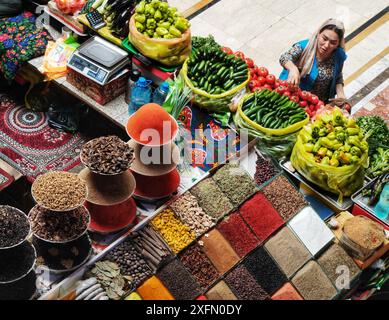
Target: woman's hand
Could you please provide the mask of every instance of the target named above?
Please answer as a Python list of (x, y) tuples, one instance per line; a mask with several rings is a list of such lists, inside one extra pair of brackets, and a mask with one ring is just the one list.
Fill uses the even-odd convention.
[(288, 61), (285, 65), (285, 66), (289, 71), (289, 73), (287, 81), (290, 87), (293, 88), (298, 88), (300, 81), (300, 73), (298, 69), (294, 63), (290, 61)]

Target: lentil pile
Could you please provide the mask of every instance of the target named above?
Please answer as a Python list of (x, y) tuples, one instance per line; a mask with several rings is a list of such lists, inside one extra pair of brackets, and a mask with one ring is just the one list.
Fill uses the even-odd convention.
[(144, 301), (145, 300), (174, 300), (174, 298), (164, 285), (156, 276), (152, 276), (152, 277), (148, 279), (139, 287), (138, 287), (137, 291)]
[(195, 244), (186, 250), (186, 252), (179, 258), (182, 263), (191, 273), (200, 284), (204, 288), (206, 288), (212, 284), (219, 276), (219, 274), (215, 268), (197, 244)]
[(27, 219), (24, 213), (15, 208), (8, 206), (0, 206), (0, 248), (4, 248), (13, 246), (19, 243), (25, 239), (28, 235), (30, 227)]
[(237, 300), (237, 298), (231, 290), (223, 280), (221, 281), (220, 281), (206, 293), (206, 295), (207, 299), (212, 300)]
[(85, 182), (72, 173), (66, 172), (50, 172), (39, 176), (33, 183), (31, 191), (34, 198), (39, 205), (52, 210), (61, 211), (69, 210), (80, 206), (86, 198), (87, 194), (87, 188)]
[(142, 282), (146, 278), (151, 274), (151, 269), (141, 255), (137, 250), (132, 240), (126, 240), (107, 254), (105, 259), (116, 263), (120, 268), (121, 274), (125, 276), (130, 276), (133, 280), (134, 285), (136, 286)]
[(199, 205), (196, 198), (190, 192), (186, 192), (179, 198), (173, 203), (170, 206), (180, 219), (192, 229), (196, 234), (196, 236), (200, 236), (211, 228), (214, 224), (212, 218), (204, 212), (204, 211)]
[(197, 199), (199, 204), (207, 214), (216, 219), (218, 219), (232, 211), (234, 208), (232, 204), (219, 188), (215, 182), (215, 181), (210, 178), (208, 178), (198, 183), (190, 191)]
[(106, 136), (91, 140), (83, 146), (81, 153), (81, 158), (85, 165), (91, 170), (98, 173), (109, 174), (117, 174), (127, 170), (130, 166), (134, 159), (134, 149), (132, 148), (126, 143), (116, 136)]
[(303, 300), (303, 299), (293, 286), (292, 286), (289, 282), (284, 285), (276, 292), (274, 294), (271, 298), (273, 300)]
[(256, 166), (256, 171), (254, 177), (254, 179), (257, 184), (257, 185), (261, 185), (269, 180), (274, 177), (277, 173), (277, 171), (272, 162), (270, 159), (266, 159), (259, 155), (257, 155)]
[(241, 216), (237, 212), (230, 215), (217, 226), (217, 228), (228, 241), (231, 245), (237, 254), (241, 257), (245, 256), (249, 252), (253, 250), (260, 242), (253, 233), (243, 220)]
[(279, 212), (282, 217), (286, 220), (290, 219), (292, 217), (303, 208), (308, 205), (308, 204), (304, 198), (291, 184), (285, 176), (279, 176), (263, 189), (263, 192), (268, 200), (272, 203), (275, 209)]
[(240, 265), (232, 271), (226, 276), (225, 281), (229, 287), (233, 290), (238, 299), (243, 300), (265, 300), (269, 297), (267, 294), (255, 280), (247, 269), (242, 265)]
[(163, 282), (166, 287), (174, 297), (175, 299), (180, 300), (192, 300), (200, 295), (200, 289), (199, 285), (193, 277), (189, 272), (182, 264), (179, 260), (175, 259), (162, 268), (160, 272), (157, 275), (159, 279)]
[(252, 275), (263, 289), (269, 294), (271, 294), (282, 286), (287, 280), (285, 275), (279, 268), (269, 254), (265, 251), (263, 247), (258, 247), (244, 260), (244, 264), (247, 269)]
[(219, 187), (228, 197), (235, 206), (238, 206), (251, 196), (258, 190), (254, 182), (247, 172), (237, 164), (227, 164), (217, 171), (212, 177)]
[(85, 207), (80, 207), (74, 210), (63, 213), (54, 212), (37, 205), (30, 211), (29, 218), (33, 233), (44, 240), (55, 241), (61, 242), (62, 241), (69, 241), (79, 236), (87, 229), (89, 220), (89, 214)]
[(174, 253), (177, 253), (189, 245), (193, 241), (195, 240), (195, 235), (193, 231), (191, 231), (189, 226), (185, 225), (176, 217), (171, 209), (166, 209), (160, 213), (150, 222), (154, 229), (161, 234), (161, 235), (166, 242)]

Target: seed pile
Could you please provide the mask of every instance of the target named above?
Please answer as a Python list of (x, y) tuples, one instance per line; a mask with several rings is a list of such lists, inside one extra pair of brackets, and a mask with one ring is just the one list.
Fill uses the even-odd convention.
[(293, 277), (292, 282), (304, 299), (309, 300), (329, 300), (333, 298), (337, 293), (337, 291), (328, 278), (319, 266), (315, 261), (310, 261)]
[(257, 193), (254, 197), (249, 200), (242, 205), (239, 210), (240, 213), (243, 218), (252, 229), (258, 238), (262, 241), (266, 240), (266, 239), (284, 224), (284, 221), (271, 204), (262, 193)]
[(285, 227), (265, 244), (265, 248), (271, 255), (281, 268), (288, 277), (292, 276), (296, 272), (312, 257), (309, 252), (306, 248), (297, 238), (292, 232), (289, 228)]
[(199, 204), (207, 214), (216, 219), (218, 219), (232, 211), (234, 208), (229, 200), (218, 187), (214, 180), (209, 178), (200, 182), (189, 191), (197, 198)]
[(81, 153), (81, 159), (89, 169), (95, 172), (106, 174), (117, 174), (127, 170), (130, 166), (134, 159), (134, 149), (132, 148), (126, 143), (116, 136), (106, 136), (91, 140), (83, 146)]
[(87, 188), (85, 182), (78, 178), (77, 175), (67, 172), (58, 172), (50, 172), (39, 176), (33, 183), (31, 191), (34, 198), (39, 205), (52, 210), (61, 211), (69, 210), (80, 206), (86, 198), (87, 194)]
[(136, 286), (140, 283), (151, 274), (151, 269), (141, 255), (137, 250), (132, 240), (126, 240), (107, 254), (105, 258), (110, 261), (114, 262), (118, 264), (120, 268), (121, 274), (125, 276), (129, 276), (133, 278), (133, 282)]
[(203, 209), (199, 205), (196, 198), (190, 192), (186, 192), (179, 198), (173, 203), (170, 206), (180, 219), (192, 229), (196, 234), (196, 236), (200, 236), (211, 228), (214, 224), (211, 217), (205, 213)]
[(247, 269), (242, 265), (240, 265), (232, 271), (226, 276), (225, 281), (230, 288), (234, 291), (238, 299), (243, 300), (265, 300), (269, 297), (267, 294), (255, 280)]
[(269, 180), (274, 177), (277, 173), (277, 171), (272, 163), (270, 159), (266, 159), (259, 155), (257, 155), (256, 166), (256, 173), (255, 171), (254, 179), (257, 184), (257, 185), (261, 185)]
[(285, 176), (279, 176), (263, 189), (263, 192), (268, 200), (272, 203), (274, 207), (280, 214), (286, 221), (293, 216), (308, 204), (303, 197), (290, 183)]
[(231, 245), (237, 254), (241, 257), (245, 256), (249, 252), (253, 250), (260, 242), (246, 224), (238, 213), (233, 213), (220, 223), (217, 228), (227, 240)]
[(273, 300), (303, 300), (299, 293), (296, 290), (290, 283), (287, 283), (283, 286), (277, 291), (274, 294), (271, 298)]
[(176, 300), (192, 300), (200, 295), (200, 288), (197, 282), (189, 272), (182, 264), (181, 262), (175, 259), (161, 269), (161, 271), (157, 275), (167, 288)]
[(187, 249), (185, 253), (181, 256), (180, 260), (182, 263), (191, 273), (200, 284), (204, 288), (206, 288), (214, 282), (219, 276), (219, 274), (215, 268), (206, 256), (201, 250), (197, 244)]
[(0, 248), (10, 247), (15, 245), (19, 243), (24, 240), (27, 236), (29, 232), (30, 227), (27, 219), (25, 215), (21, 212), (15, 208), (7, 206), (0, 206)]
[(154, 273), (163, 264), (167, 262), (172, 256), (171, 252), (159, 234), (151, 227), (147, 225), (135, 234), (134, 238), (135, 246), (142, 255)]
[(174, 298), (164, 285), (156, 276), (152, 276), (152, 277), (146, 280), (137, 290), (137, 291), (144, 301), (145, 300), (174, 300)]
[(35, 259), (35, 253), (33, 248), (29, 242), (24, 242), (24, 243), (16, 247), (9, 250), (0, 250), (0, 282), (5, 282), (14, 280), (22, 276), (33, 266)]
[(207, 299), (212, 300), (237, 300), (236, 296), (234, 294), (224, 281), (219, 281), (216, 285), (209, 290), (206, 294)]
[(195, 236), (194, 232), (190, 230), (189, 226), (185, 225), (176, 217), (171, 209), (166, 209), (159, 214), (150, 222), (154, 229), (160, 233), (173, 252), (177, 253), (189, 245), (193, 241), (195, 240)]
[(69, 241), (80, 235), (86, 230), (89, 220), (89, 214), (85, 207), (80, 207), (74, 210), (62, 214), (57, 212), (54, 212), (37, 205), (31, 210), (29, 217), (33, 233), (44, 240), (55, 241)]
[(252, 179), (245, 170), (236, 164), (227, 164), (217, 171), (212, 177), (219, 187), (228, 197), (235, 206), (238, 206), (251, 196), (258, 191), (257, 187)]
[(247, 269), (252, 275), (263, 289), (269, 294), (271, 294), (282, 286), (287, 280), (286, 276), (282, 272), (274, 261), (264, 249), (263, 247), (258, 247), (244, 260), (244, 264)]

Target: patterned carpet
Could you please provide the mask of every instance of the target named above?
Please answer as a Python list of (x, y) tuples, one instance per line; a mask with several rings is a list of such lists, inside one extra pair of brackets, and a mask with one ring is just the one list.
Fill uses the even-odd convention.
[(0, 94), (0, 158), (25, 175), (32, 181), (40, 174), (52, 170), (59, 170), (68, 171), (80, 163), (79, 154), (81, 146), (88, 140), (78, 133), (72, 134), (58, 131), (49, 127), (45, 113), (30, 111), (23, 106), (17, 104), (10, 96)]
[(6, 172), (0, 168), (0, 191), (9, 186), (14, 180), (15, 179)]

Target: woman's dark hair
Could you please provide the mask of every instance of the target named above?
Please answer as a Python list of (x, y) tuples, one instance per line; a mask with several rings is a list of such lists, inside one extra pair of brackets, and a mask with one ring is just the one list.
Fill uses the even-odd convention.
[(320, 34), (321, 33), (325, 30), (331, 30), (335, 32), (338, 36), (339, 37), (339, 41), (341, 41), (341, 40), (344, 36), (344, 32), (341, 28), (340, 30), (337, 26), (330, 24), (332, 25), (328, 25), (324, 27), (320, 30)]

